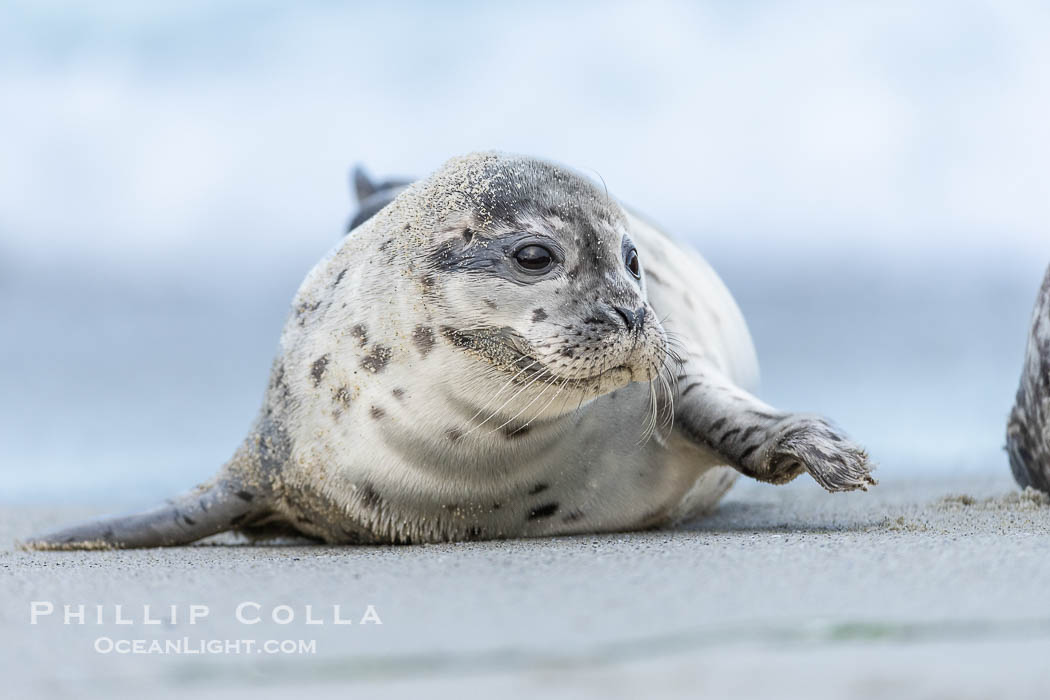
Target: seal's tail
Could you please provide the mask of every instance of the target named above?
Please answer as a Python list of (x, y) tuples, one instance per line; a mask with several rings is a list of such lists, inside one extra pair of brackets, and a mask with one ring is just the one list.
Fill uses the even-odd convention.
[(1048, 268), (1034, 310), (1024, 366), (1015, 404), (1007, 425), (1007, 449), (1013, 474), (1021, 487), (1031, 486), (1050, 493), (1050, 268)]
[(31, 550), (70, 550), (135, 548), (169, 546), (186, 544), (210, 535), (237, 528), (259, 513), (258, 497), (235, 482), (219, 478), (172, 499), (153, 509), (131, 515), (106, 517), (30, 538), (19, 543), (20, 548)]

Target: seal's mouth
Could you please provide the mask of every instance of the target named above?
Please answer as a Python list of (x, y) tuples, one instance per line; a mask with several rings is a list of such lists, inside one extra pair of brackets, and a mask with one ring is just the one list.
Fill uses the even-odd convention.
[(636, 333), (628, 354), (628, 361), (620, 361), (608, 367), (595, 360), (585, 371), (566, 372), (549, 361), (541, 358), (539, 353), (520, 333), (509, 327), (478, 327), (467, 329), (457, 329), (444, 325), (440, 330), (446, 339), (459, 349), (483, 359), (488, 363), (512, 375), (512, 381), (517, 384), (550, 382), (554, 385), (571, 385), (582, 392), (599, 394), (636, 381), (651, 381), (654, 375), (652, 368), (642, 367), (629, 361), (639, 355), (639, 338)]
[(633, 342), (629, 350), (621, 345), (620, 352), (608, 352), (609, 340), (591, 337), (593, 353), (579, 352), (582, 344), (577, 336), (557, 338), (533, 347), (521, 334), (508, 327), (478, 327), (467, 329), (440, 327), (440, 333), (457, 349), (474, 357), (503, 376), (495, 377), (489, 371), (488, 378), (500, 382), (478, 407), (470, 403), (472, 432), (490, 424), (495, 431), (517, 435), (531, 426), (635, 383), (649, 384), (649, 405), (642, 416), (642, 427), (639, 444), (646, 441), (662, 426), (669, 426), (673, 420), (673, 401), (675, 374), (668, 364), (668, 357), (677, 357), (667, 347), (655, 343)]

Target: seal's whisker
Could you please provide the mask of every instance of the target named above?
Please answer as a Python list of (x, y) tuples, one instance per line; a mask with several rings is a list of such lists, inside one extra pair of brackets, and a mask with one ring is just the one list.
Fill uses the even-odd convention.
[(524, 407), (517, 413), (502, 424), (489, 432), (495, 432), (504, 428), (525, 412), (530, 407), (545, 394), (548, 389), (558, 381), (558, 377), (556, 375), (552, 375), (551, 379), (545, 383), (543, 389)]
[(464, 437), (472, 433), (483, 426), (519, 396), (528, 388), (537, 381), (542, 378), (547, 374), (551, 374), (548, 370), (544, 370), (531, 379), (521, 387), (509, 398), (487, 417), (464, 434)]
[(539, 360), (535, 360), (524, 368), (520, 370), (503, 384), (497, 392), (468, 420), (472, 423), (479, 415), (495, 402), (505, 389), (509, 386), (523, 373), (540, 362)]
[[(572, 391), (569, 392), (563, 397), (561, 406), (564, 407), (566, 401), (571, 401), (572, 392), (574, 391), (580, 394), (580, 400), (582, 404), (583, 393), (581, 388), (583, 380), (580, 376), (580, 372), (583, 368), (579, 368), (573, 376), (574, 377)], [(577, 412), (579, 409), (577, 406)]]
[(651, 382), (648, 389), (645, 417), (639, 437), (635, 443), (636, 448), (647, 441), (649, 432), (649, 427), (651, 419), (651, 415), (653, 410), (653, 390)]
[[(577, 378), (575, 386), (575, 389), (579, 395), (578, 404), (574, 412), (577, 414), (581, 408), (585, 397), (585, 393), (582, 389), (583, 381), (584, 381), (582, 376)], [(592, 371), (597, 359), (595, 357), (587, 367), (588, 372)]]
[(666, 393), (665, 412), (664, 410), (665, 417), (663, 420), (663, 427), (669, 427), (673, 425), (674, 409), (674, 393), (670, 383), (666, 377), (662, 367), (657, 371), (657, 375)]
[(526, 422), (520, 427), (515, 432), (529, 425), (543, 414), (553, 401), (561, 394), (568, 382), (564, 380), (561, 385), (555, 393), (542, 408), (537, 411), (533, 418)]
[(649, 415), (646, 422), (646, 428), (643, 434), (643, 444), (649, 441), (656, 429), (656, 422), (657, 408), (659, 404), (659, 397), (657, 393), (657, 388), (653, 381), (652, 370), (650, 367), (649, 374)]
[(646, 441), (646, 433), (649, 420), (649, 416), (652, 410), (653, 389), (650, 377), (647, 388), (647, 403), (644, 423), (642, 424), (643, 428), (638, 440), (635, 443), (636, 447), (642, 444)]

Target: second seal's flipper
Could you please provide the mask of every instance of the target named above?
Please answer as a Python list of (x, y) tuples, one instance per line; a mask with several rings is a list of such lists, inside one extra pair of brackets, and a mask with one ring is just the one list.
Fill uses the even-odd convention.
[(352, 187), (358, 204), (358, 211), (351, 219), (346, 229), (347, 233), (366, 221), (388, 204), (410, 184), (413, 180), (396, 178), (376, 182), (371, 179), (361, 165), (356, 165), (353, 170), (351, 176)]
[(1029, 486), (1050, 493), (1050, 268), (1048, 268), (1034, 310), (1022, 374), (1014, 405), (1007, 426), (1007, 450), (1012, 471), (1018, 484), (1023, 487)]
[(23, 549), (40, 550), (66, 550), (138, 548), (182, 545), (248, 524), (266, 510), (260, 505), (261, 497), (233, 481), (220, 479), (198, 487), (150, 510), (130, 515), (106, 517), (30, 538), (19, 543)]

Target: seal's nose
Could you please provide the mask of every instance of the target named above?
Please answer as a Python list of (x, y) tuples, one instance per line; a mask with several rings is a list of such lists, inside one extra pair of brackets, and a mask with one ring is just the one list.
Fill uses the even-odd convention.
[(618, 313), (623, 320), (628, 330), (636, 330), (640, 329), (644, 323), (645, 315), (645, 308), (641, 307), (635, 311), (630, 310), (620, 306), (614, 306), (614, 310)]

